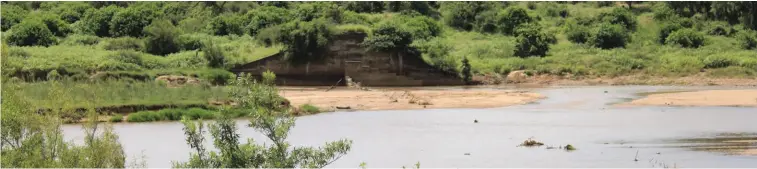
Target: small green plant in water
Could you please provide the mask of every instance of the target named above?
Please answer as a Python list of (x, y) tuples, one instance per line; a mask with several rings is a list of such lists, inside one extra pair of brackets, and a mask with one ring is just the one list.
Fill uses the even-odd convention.
[(312, 114), (321, 112), (321, 110), (317, 107), (310, 104), (304, 104), (299, 107), (301, 111), (308, 114)]
[(117, 114), (115, 115), (110, 118), (110, 122), (122, 122), (123, 118), (124, 117), (120, 114)]
[(576, 148), (570, 144), (569, 144), (565, 146), (565, 150), (570, 151), (576, 150)]

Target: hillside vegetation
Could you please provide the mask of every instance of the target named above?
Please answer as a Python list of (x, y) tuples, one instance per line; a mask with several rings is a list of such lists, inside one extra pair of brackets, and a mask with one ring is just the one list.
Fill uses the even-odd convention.
[[(757, 2), (419, 2), (364, 2), (3, 2), (2, 7), (2, 70), (6, 82), (21, 82), (21, 90), (34, 100), (44, 100), (45, 80), (64, 80), (72, 91), (93, 88), (99, 93), (124, 93), (133, 89), (184, 93), (152, 83), (159, 75), (184, 75), (197, 77), (211, 85), (225, 85), (233, 76), (229, 68), (281, 52), (292, 62), (305, 62), (318, 58), (334, 35), (351, 32), (361, 32), (370, 34), (363, 44), (369, 50), (420, 56), (428, 63), (444, 70), (458, 72), (464, 79), (483, 74), (505, 75), (511, 71), (525, 70), (530, 74), (542, 74), (577, 77), (614, 77), (628, 75), (675, 77), (699, 75), (734, 78), (754, 77), (757, 73)], [(106, 94), (102, 105), (113, 105), (120, 100), (142, 104), (170, 104), (173, 97), (159, 97), (163, 92), (132, 92), (133, 98), (122, 98), (122, 94)], [(213, 87), (204, 86), (191, 89), (192, 93), (212, 93)], [(201, 98), (180, 96), (192, 102), (201, 102)], [(111, 85), (103, 81), (116, 81), (130, 85)]]

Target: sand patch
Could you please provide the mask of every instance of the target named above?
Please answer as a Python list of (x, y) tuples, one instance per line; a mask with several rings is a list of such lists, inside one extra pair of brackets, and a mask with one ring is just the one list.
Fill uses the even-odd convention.
[(327, 91), (321, 90), (281, 90), (280, 94), (289, 100), (293, 106), (299, 106), (303, 104), (310, 104), (321, 108), (335, 110), (333, 109), (348, 107), (355, 110), (387, 110), (437, 108), (491, 108), (530, 103), (543, 98), (540, 94), (521, 91), (491, 90), (427, 90), (419, 89), (397, 90), (379, 90), (369, 91), (341, 89)]
[(651, 94), (644, 98), (639, 99), (626, 103), (620, 104), (620, 106), (639, 106), (644, 105), (667, 106), (738, 106), (757, 107), (757, 89), (753, 89), (751, 90), (711, 90), (687, 92)]

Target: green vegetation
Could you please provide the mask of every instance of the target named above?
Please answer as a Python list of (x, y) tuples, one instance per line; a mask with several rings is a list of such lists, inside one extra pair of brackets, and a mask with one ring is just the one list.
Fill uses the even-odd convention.
[(299, 110), (307, 114), (313, 114), (321, 112), (321, 111), (318, 107), (308, 104), (304, 104), (299, 107)]
[(158, 111), (143, 111), (132, 113), (127, 116), (127, 122), (139, 122), (162, 121), (166, 120), (173, 121), (177, 121), (182, 119), (182, 116), (192, 120), (199, 119), (215, 119), (216, 113), (215, 111), (197, 108), (192, 108), (188, 109), (162, 109)]
[(109, 121), (112, 122), (122, 122), (123, 120), (123, 115), (119, 114), (115, 114), (117, 115), (112, 116)]

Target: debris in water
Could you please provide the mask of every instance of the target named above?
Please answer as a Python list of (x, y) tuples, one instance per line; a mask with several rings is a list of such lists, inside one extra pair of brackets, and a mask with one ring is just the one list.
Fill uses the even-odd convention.
[(474, 123), (478, 123), (478, 120), (476, 119), (474, 119)]
[(636, 155), (634, 161), (638, 161), (638, 154), (639, 150), (637, 150)]
[(464, 155), (470, 155), (470, 153), (464, 153)]
[(604, 93), (608, 93), (608, 91), (604, 91)]
[(569, 151), (576, 150), (575, 147), (570, 144), (569, 144), (565, 146), (565, 150)]
[(655, 153), (659, 155), (662, 153), (660, 152)]
[(349, 106), (336, 106), (337, 109), (351, 109), (351, 107)]
[(541, 142), (536, 141), (531, 138), (530, 138), (526, 140), (521, 144), (518, 146), (524, 146), (528, 147), (537, 146), (541, 146), (545, 144)]

